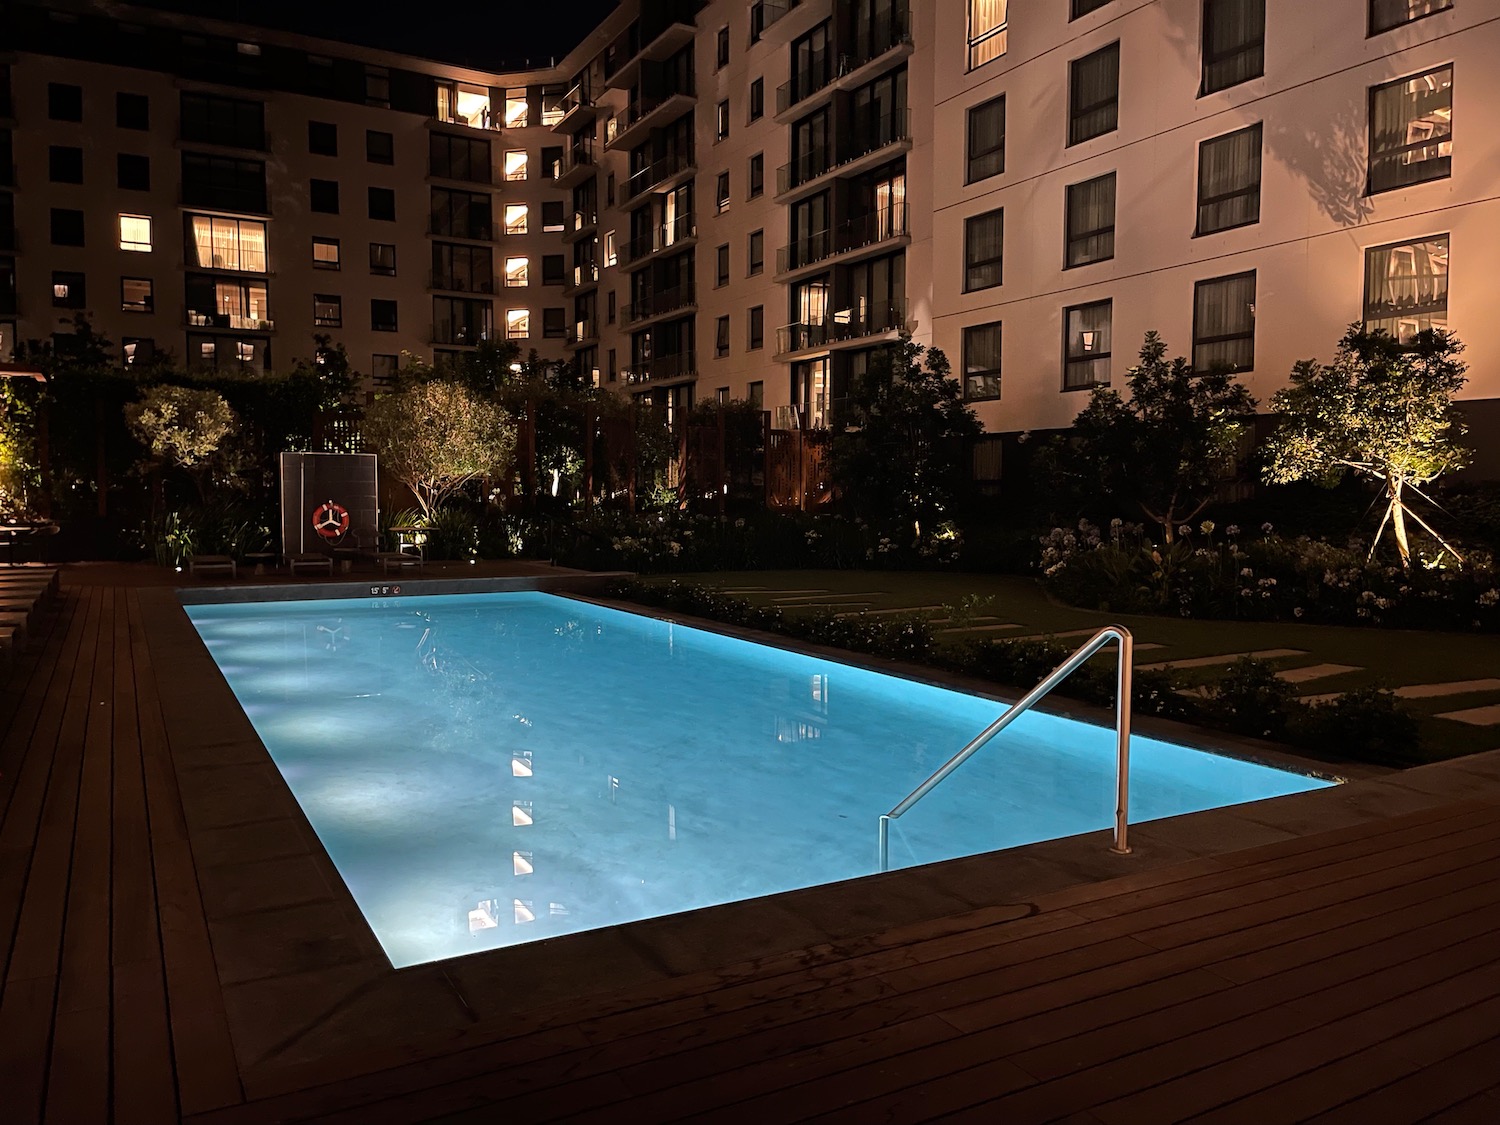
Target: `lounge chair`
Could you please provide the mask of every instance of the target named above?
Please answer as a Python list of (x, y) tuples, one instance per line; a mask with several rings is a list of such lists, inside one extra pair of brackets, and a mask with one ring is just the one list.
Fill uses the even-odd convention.
[(291, 554), (285, 556), (285, 560), (292, 575), (296, 575), (299, 570), (305, 570), (314, 571), (321, 570), (331, 576), (333, 572), (333, 558), (329, 555), (315, 552)]
[(189, 561), (189, 574), (195, 576), (202, 574), (227, 572), (231, 578), (237, 578), (237, 564), (234, 559), (226, 555), (192, 555)]
[(415, 545), (407, 545), (404, 549), (392, 552), (382, 551), (376, 553), (376, 560), (384, 572), (389, 573), (392, 568), (399, 570), (413, 568), (422, 571), (424, 567), (424, 556), (420, 547)]

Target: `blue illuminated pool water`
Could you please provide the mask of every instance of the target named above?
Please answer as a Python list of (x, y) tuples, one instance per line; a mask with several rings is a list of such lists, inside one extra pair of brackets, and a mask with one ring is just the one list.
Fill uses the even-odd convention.
[[(870, 874), (877, 863), (877, 819), (1004, 709), (993, 701), (550, 595), (519, 593), (192, 606), (187, 611), (394, 964), (399, 966)], [(1104, 828), (1113, 820), (1113, 731), (1050, 716), (1028, 714), (892, 827), (892, 866), (907, 866)], [(1133, 822), (1321, 787), (1323, 781), (1136, 736), (1132, 741)]]

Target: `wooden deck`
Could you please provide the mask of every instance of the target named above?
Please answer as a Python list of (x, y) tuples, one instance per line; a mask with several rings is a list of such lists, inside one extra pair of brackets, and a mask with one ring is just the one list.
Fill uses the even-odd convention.
[[(1261, 822), (1275, 841), (1182, 859), (1166, 852), (1123, 875), (769, 953), (605, 988), (588, 942), (559, 939), (545, 956), (482, 954), (443, 969), (391, 970), (370, 957), (368, 934), (350, 934), (350, 952), (314, 967), (246, 973), (238, 944), (251, 940), (265, 960), (265, 923), (307, 908), (222, 902), (226, 865), (209, 854), (224, 827), (203, 827), (189, 731), (178, 735), (169, 683), (187, 674), (153, 637), (148, 590), (64, 575), (64, 592), (0, 695), (0, 1121), (151, 1125), (158, 1122), (644, 1121), (965, 1120), (992, 1122), (1500, 1122), (1500, 756), (1490, 755), (1392, 778), (1269, 803)], [(512, 1005), (492, 987), (522, 966), (586, 980), (586, 991)], [(345, 974), (350, 981), (332, 1004), (304, 1001), (309, 982)], [(230, 826), (244, 838), (280, 820), (248, 811)], [(672, 961), (628, 933), (641, 961)], [(905, 886), (894, 878), (865, 883), (867, 897)]]

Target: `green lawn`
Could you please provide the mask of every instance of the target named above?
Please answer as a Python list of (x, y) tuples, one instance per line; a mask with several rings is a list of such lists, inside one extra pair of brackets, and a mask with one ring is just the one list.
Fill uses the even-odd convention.
[[(747, 571), (655, 576), (649, 582), (677, 580), (723, 588), (758, 604), (778, 604), (788, 614), (831, 606), (849, 611), (917, 610), (936, 620), (950, 616), (946, 610), (969, 597), (988, 598), (971, 625), (1015, 625), (1019, 628), (939, 633), (941, 640), (977, 635), (998, 638), (1068, 632), (1119, 622), (1130, 629), (1138, 645), (1163, 646), (1137, 652), (1136, 664), (1277, 649), (1298, 649), (1306, 654), (1274, 659), (1277, 669), (1343, 664), (1359, 669), (1307, 681), (1297, 686), (1302, 695), (1333, 693), (1372, 684), (1389, 688), (1500, 677), (1500, 636), (1277, 623), (1214, 621), (1104, 613), (1056, 604), (1033, 580), (1010, 576), (969, 574), (838, 571)], [(1444, 757), (1500, 747), (1500, 726), (1479, 726), (1435, 717), (1438, 713), (1500, 703), (1500, 690), (1405, 701), (1405, 706), (1422, 721), (1424, 743), (1432, 757)], [(1180, 672), (1189, 681), (1210, 681), (1219, 667)]]

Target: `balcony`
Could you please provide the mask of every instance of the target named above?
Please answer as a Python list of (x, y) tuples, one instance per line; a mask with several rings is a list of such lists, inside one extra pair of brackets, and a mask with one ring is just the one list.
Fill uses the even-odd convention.
[(758, 42), (768, 29), (800, 4), (800, 0), (763, 0), (763, 2), (751, 5), (751, 43)]
[(697, 6), (692, 0), (656, 0), (652, 3), (642, 5), (642, 18), (632, 28), (623, 46), (617, 43), (613, 53), (606, 52), (605, 71), (605, 85), (613, 89), (628, 89), (634, 85), (644, 61), (664, 61), (692, 42), (695, 34), (693, 9)]
[(429, 224), (428, 233), (433, 237), (466, 239), (476, 241), (492, 241), (493, 226), (488, 222), (479, 222), (459, 223), (434, 221)]
[(655, 226), (651, 232), (625, 244), (619, 252), (619, 266), (626, 267), (643, 262), (652, 255), (661, 251), (685, 249), (695, 243), (697, 234), (694, 216), (686, 215), (677, 218), (670, 223)]
[(876, 253), (894, 243), (904, 241), (909, 234), (907, 204), (893, 205), (808, 236), (777, 250), (777, 281), (783, 281), (805, 269), (834, 259), (847, 260), (863, 256), (866, 252)]
[(633, 103), (607, 121), (605, 127), (605, 149), (609, 151), (634, 147), (654, 129), (668, 124), (693, 108), (695, 98), (690, 90), (671, 92), (651, 99)]
[(910, 148), (910, 110), (902, 109), (881, 116), (867, 123), (855, 121), (842, 130), (835, 147), (816, 150), (780, 167), (777, 174), (778, 193), (776, 203), (788, 202), (790, 197), (812, 190), (821, 178), (831, 173), (850, 174), (879, 163), (888, 157), (885, 150), (899, 146)]
[(778, 87), (776, 93), (776, 117), (780, 117), (815, 93), (831, 85), (834, 75), (828, 51), (824, 49), (813, 54), (808, 65), (794, 72), (789, 80)]
[(568, 327), (565, 339), (566, 346), (575, 347), (598, 340), (598, 330), (596, 321), (589, 319), (577, 321)]
[(597, 170), (592, 145), (584, 144), (565, 152), (562, 158), (553, 162), (550, 172), (553, 181), (557, 187), (571, 187), (592, 176)]
[(494, 277), (467, 277), (455, 274), (428, 273), (428, 288), (452, 292), (488, 294), (493, 294), (495, 290)]
[(894, 302), (840, 310), (815, 323), (795, 323), (777, 329), (776, 359), (790, 354), (818, 349), (884, 335), (894, 336), (905, 324), (904, 304)]
[(571, 88), (564, 96), (560, 104), (562, 117), (551, 126), (554, 133), (571, 133), (586, 124), (593, 121), (596, 115), (596, 108), (591, 93), (580, 83)]
[(862, 43), (854, 45), (854, 49), (838, 56), (838, 86), (843, 89), (861, 85), (867, 76), (862, 71), (881, 60), (894, 61), (897, 54), (910, 54), (912, 39), (909, 12), (888, 13), (876, 22)]
[(565, 228), (560, 239), (566, 244), (577, 241), (595, 231), (598, 224), (598, 216), (596, 210), (575, 210), (565, 223)]
[(269, 332), (274, 330), (274, 321), (230, 313), (203, 313), (189, 308), (187, 312), (187, 323), (188, 327), (244, 331)]
[(697, 170), (692, 152), (668, 154), (632, 175), (625, 180), (617, 206), (622, 210), (629, 210), (646, 192), (668, 189), (689, 178)]
[(690, 352), (657, 357), (640, 362), (620, 373), (627, 385), (658, 384), (671, 381), (695, 379), (698, 375), (694, 353)]
[(489, 326), (482, 323), (474, 324), (449, 322), (436, 323), (432, 326), (429, 342), (435, 344), (452, 345), (470, 347), (490, 339), (492, 334)]
[(621, 326), (634, 328), (671, 316), (684, 314), (696, 308), (695, 286), (691, 285), (682, 285), (657, 293), (649, 293), (634, 303), (625, 305), (620, 312)]
[(576, 264), (567, 276), (564, 282), (563, 295), (572, 295), (597, 285), (599, 278), (599, 268), (597, 263)]

